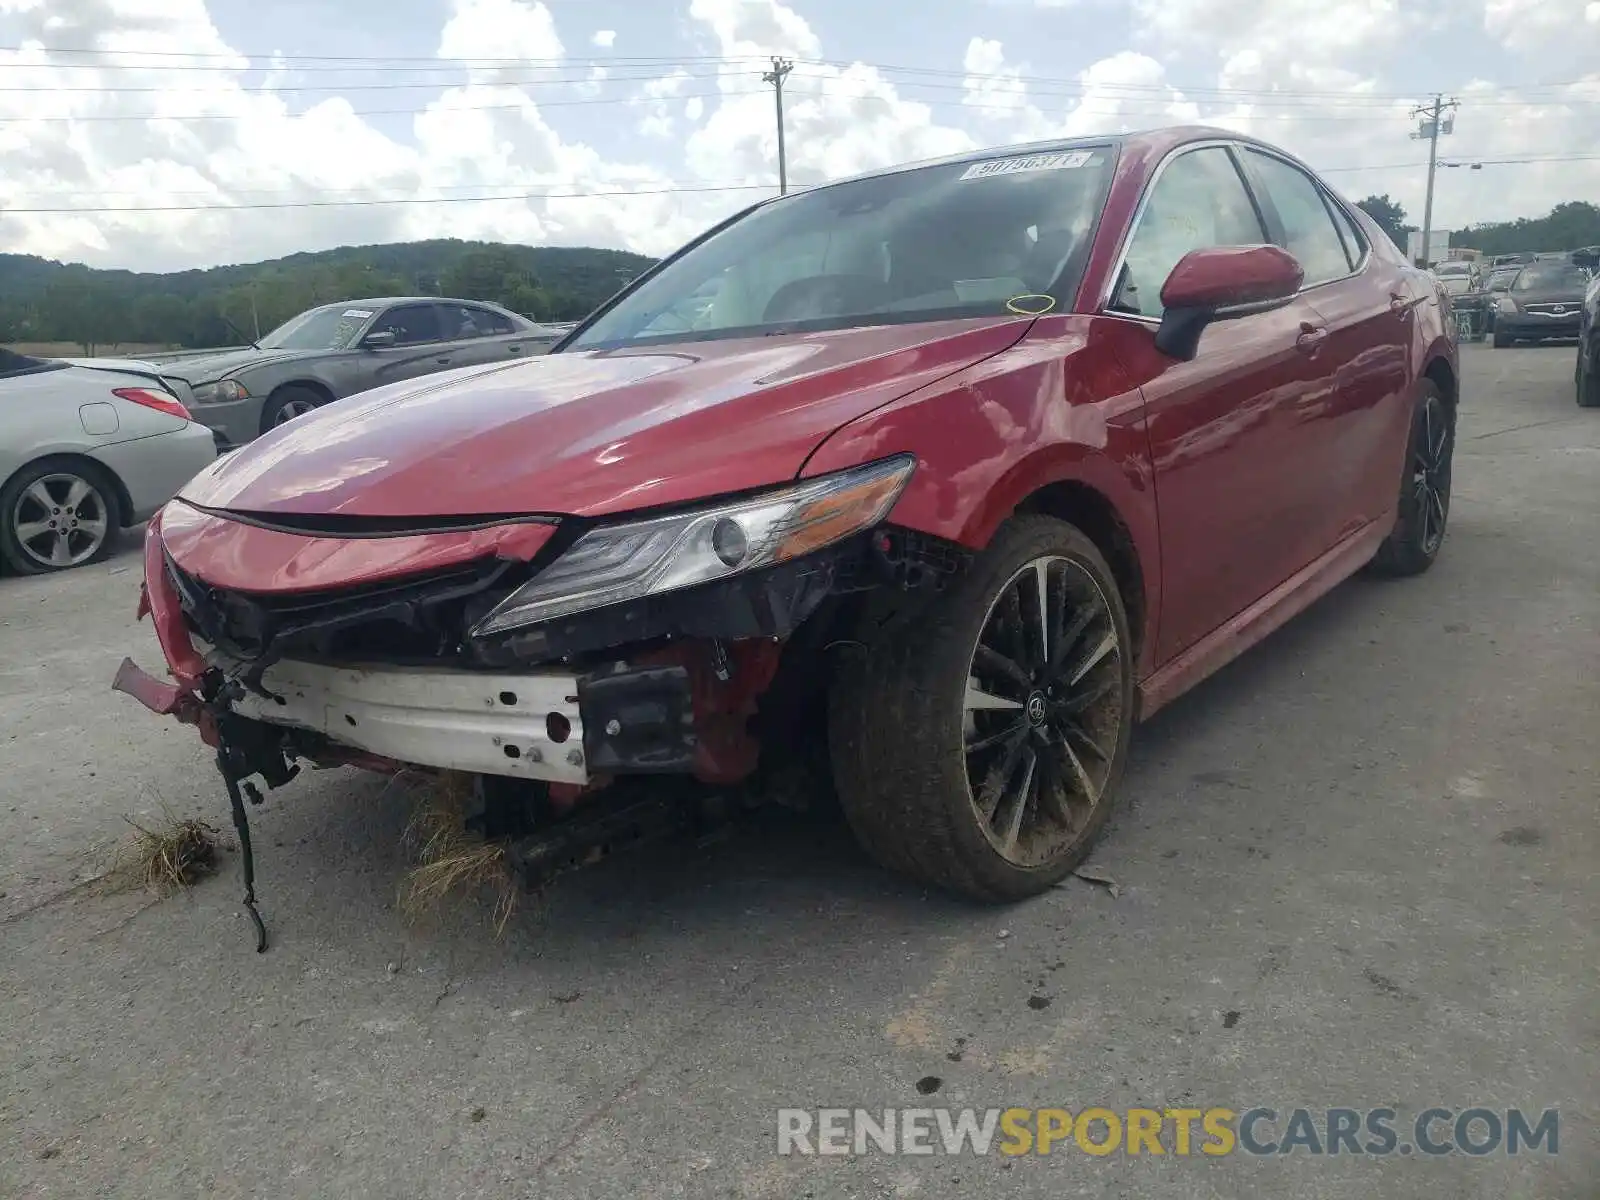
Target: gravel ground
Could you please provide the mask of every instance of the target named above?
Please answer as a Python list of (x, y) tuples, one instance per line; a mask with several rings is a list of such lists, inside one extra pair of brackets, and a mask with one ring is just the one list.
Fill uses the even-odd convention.
[[(865, 862), (834, 817), (771, 814), (708, 846), (652, 852), (568, 878), (496, 941), (483, 910), (467, 905), (411, 926), (395, 910), (405, 812), (401, 796), (354, 772), (322, 772), (273, 794), (254, 815), (263, 907), (275, 945), (257, 957), (239, 907), (235, 856), (190, 894), (156, 902), (82, 886), (134, 820), (196, 814), (227, 827), (218, 781), (192, 731), (151, 718), (107, 686), (124, 653), (160, 663), (149, 626), (134, 623), (137, 555), (52, 579), (0, 581), (0, 1196), (705, 1196), (760, 1197), (996, 1196), (1593, 1198), (1600, 1195), (1600, 851), (1595, 723), (1600, 714), (1600, 415), (1573, 406), (1570, 348), (1468, 349), (1452, 529), (1435, 571), (1402, 584), (1354, 580), (1143, 728), (1136, 740), (1127, 807), (1093, 862), (1119, 890), (1079, 882), (1011, 911), (978, 911), (901, 884)], [(1401, 1130), (1425, 1107), (1562, 1108), (1559, 1156), (1089, 1157), (1066, 1145), (1047, 1157), (777, 1157), (774, 1132), (778, 1107), (995, 1106), (1396, 1107)]]

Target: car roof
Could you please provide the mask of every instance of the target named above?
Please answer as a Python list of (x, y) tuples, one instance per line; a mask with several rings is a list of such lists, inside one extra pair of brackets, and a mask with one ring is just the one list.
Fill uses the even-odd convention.
[(1019, 155), (1047, 153), (1109, 146), (1115, 149), (1140, 152), (1157, 158), (1189, 142), (1222, 139), (1259, 147), (1291, 159), (1295, 156), (1273, 144), (1236, 131), (1200, 124), (1167, 126), (1134, 132), (1073, 137), (985, 147), (948, 155), (893, 165), (811, 185), (804, 190), (819, 190), (841, 184), (933, 167), (976, 162)]
[(358, 298), (330, 302), (314, 307), (323, 308), (332, 308), (341, 306), (358, 305), (374, 307), (383, 307), (411, 303), (464, 304), (489, 308), (504, 312), (510, 312), (495, 302), (443, 296), (413, 295)]

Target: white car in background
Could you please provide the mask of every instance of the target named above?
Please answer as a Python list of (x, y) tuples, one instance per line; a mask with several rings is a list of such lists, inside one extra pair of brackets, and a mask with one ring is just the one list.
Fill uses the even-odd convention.
[(110, 553), (119, 530), (144, 521), (217, 456), (212, 431), (195, 422), (154, 365), (130, 360), (104, 359), (62, 360), (40, 359), (0, 348), (0, 566), (13, 573), (36, 574), (97, 562)]

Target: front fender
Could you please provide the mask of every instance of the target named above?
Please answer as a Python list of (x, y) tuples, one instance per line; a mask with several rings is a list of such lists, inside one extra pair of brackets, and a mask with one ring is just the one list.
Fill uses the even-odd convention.
[(914, 453), (918, 466), (892, 514), (894, 523), (981, 550), (1006, 518), (1035, 493), (1054, 484), (1073, 483), (1092, 489), (1113, 509), (1129, 533), (1144, 576), (1146, 612), (1154, 614), (1158, 606), (1160, 556), (1152, 466), (1145, 427), (1143, 397), (1112, 352), (1104, 321), (1071, 315), (1041, 319), (1013, 348), (866, 414), (836, 431), (810, 456), (801, 473), (802, 479), (897, 453)]

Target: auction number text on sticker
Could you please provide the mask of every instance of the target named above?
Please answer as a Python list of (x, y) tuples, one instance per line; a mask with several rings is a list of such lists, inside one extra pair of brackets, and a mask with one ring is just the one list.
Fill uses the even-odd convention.
[(1093, 158), (1093, 151), (1064, 151), (988, 161), (971, 164), (958, 179), (964, 180), (1035, 171), (1075, 169), (1082, 167)]

